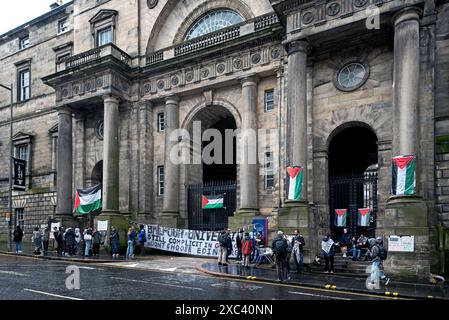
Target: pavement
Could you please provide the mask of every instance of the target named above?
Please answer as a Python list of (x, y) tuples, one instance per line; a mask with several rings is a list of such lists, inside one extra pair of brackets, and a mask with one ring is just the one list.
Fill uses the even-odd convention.
[[(397, 281), (391, 279), (387, 287), (381, 284), (379, 289), (368, 289), (366, 284), (368, 281), (369, 274), (365, 277), (361, 277), (347, 276), (339, 274), (327, 274), (306, 272), (300, 275), (292, 273), (289, 280), (283, 283), (311, 288), (322, 288), (357, 293), (362, 293), (399, 298), (438, 299), (449, 299), (449, 285), (442, 283), (434, 285), (422, 283), (412, 283)], [(243, 268), (239, 263), (232, 263), (227, 266), (221, 266), (216, 261), (210, 262), (200, 263), (197, 268), (202, 272), (220, 277), (253, 280), (268, 282), (277, 282), (277, 271), (268, 265), (261, 265), (257, 267)]]

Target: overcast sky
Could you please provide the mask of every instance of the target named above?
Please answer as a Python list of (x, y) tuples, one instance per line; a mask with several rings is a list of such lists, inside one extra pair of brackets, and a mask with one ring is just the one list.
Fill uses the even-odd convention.
[[(1, 0), (0, 9), (0, 34), (3, 34), (47, 12), (50, 11), (50, 4), (55, 3), (57, 0)], [(64, 3), (68, 2), (68, 0), (63, 0)]]

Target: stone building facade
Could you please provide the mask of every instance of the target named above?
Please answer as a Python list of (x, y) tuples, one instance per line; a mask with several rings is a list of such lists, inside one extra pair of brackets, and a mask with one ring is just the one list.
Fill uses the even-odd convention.
[[(251, 224), (255, 217), (268, 218), (270, 235), (279, 228), (289, 232), (299, 227), (307, 242), (306, 263), (320, 253), (320, 240), (329, 232), (339, 235), (342, 230), (334, 225), (334, 209), (349, 209), (348, 225), (353, 233), (367, 232), (372, 236), (415, 235), (414, 253), (392, 253), (385, 268), (404, 277), (422, 277), (445, 264), (445, 228), (449, 227), (449, 4), (445, 1), (419, 0), (335, 0), (325, 1), (285, 0), (132, 0), (76, 0), (54, 8), (48, 13), (0, 37), (0, 84), (12, 83), (14, 90), (14, 156), (28, 159), (27, 190), (13, 192), (14, 224), (20, 220), (28, 229), (54, 218), (67, 225), (75, 222), (72, 212), (74, 190), (103, 182), (103, 209), (99, 219), (108, 220), (123, 231), (129, 221), (187, 228), (239, 227)], [(246, 142), (239, 135), (232, 145), (233, 156), (244, 157), (247, 145), (256, 144), (257, 162), (220, 165), (197, 163), (173, 163), (170, 151), (181, 145), (191, 156), (208, 147), (205, 143), (194, 139), (197, 130), (201, 134), (210, 127), (222, 132), (228, 129), (254, 133), (257, 143)], [(391, 196), (391, 158), (405, 154), (416, 155), (416, 194), (412, 196)], [(0, 94), (0, 163), (0, 212), (7, 212), (8, 165), (9, 92), (2, 90)], [(228, 209), (207, 216), (198, 206), (197, 195), (218, 192), (227, 189)], [(296, 163), (304, 168), (301, 201), (286, 201), (287, 167)], [(373, 212), (369, 229), (360, 229), (356, 222), (357, 209), (368, 206)], [(2, 235), (7, 233), (3, 222)]]

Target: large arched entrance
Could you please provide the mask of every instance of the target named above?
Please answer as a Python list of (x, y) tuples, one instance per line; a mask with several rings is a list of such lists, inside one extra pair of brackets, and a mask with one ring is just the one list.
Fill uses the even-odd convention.
[[(221, 106), (211, 106), (200, 109), (189, 123), (188, 129), (190, 138), (192, 164), (187, 165), (186, 173), (188, 188), (188, 217), (189, 229), (198, 230), (220, 230), (228, 226), (228, 217), (233, 215), (236, 209), (236, 185), (237, 175), (236, 152), (236, 142), (235, 131), (237, 127), (236, 121), (232, 113), (227, 109)], [(217, 208), (210, 208), (204, 204), (209, 200), (217, 198), (224, 203)]]
[(362, 125), (355, 125), (339, 130), (333, 137), (329, 145), (329, 186), (330, 224), (332, 233), (336, 236), (341, 235), (345, 226), (353, 236), (358, 236), (362, 233), (371, 237), (375, 235), (376, 214), (378, 209), (377, 198), (378, 157), (377, 138), (371, 129)]

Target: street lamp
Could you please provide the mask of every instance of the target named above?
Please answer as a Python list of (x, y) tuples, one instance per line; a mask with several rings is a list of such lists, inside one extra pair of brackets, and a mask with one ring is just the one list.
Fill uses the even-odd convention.
[(10, 146), (9, 163), (9, 199), (8, 204), (9, 208), (8, 233), (8, 237), (7, 241), (8, 245), (8, 251), (10, 252), (12, 251), (11, 236), (11, 220), (13, 215), (12, 212), (12, 170), (13, 148), (12, 138), (13, 132), (13, 87), (12, 83), (10, 87), (0, 84), (0, 87), (10, 91), (10, 137), (9, 142)]

